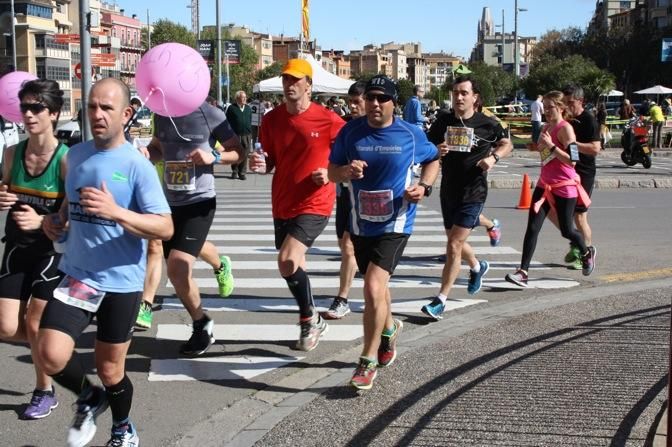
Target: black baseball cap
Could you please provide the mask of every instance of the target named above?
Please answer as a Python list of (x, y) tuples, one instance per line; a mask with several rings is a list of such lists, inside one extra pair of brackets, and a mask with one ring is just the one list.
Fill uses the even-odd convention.
[(365, 89), (365, 94), (371, 91), (379, 91), (386, 95), (392, 97), (394, 102), (396, 103), (398, 99), (398, 92), (396, 83), (391, 79), (386, 76), (382, 75), (376, 75), (367, 82)]

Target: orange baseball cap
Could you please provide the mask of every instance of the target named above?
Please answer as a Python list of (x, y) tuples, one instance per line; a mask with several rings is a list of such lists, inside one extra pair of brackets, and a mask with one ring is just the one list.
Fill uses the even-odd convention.
[(298, 79), (305, 77), (308, 77), (312, 79), (313, 74), (312, 71), (312, 67), (308, 61), (304, 59), (289, 59), (285, 65), (283, 69), (282, 74), (286, 74)]

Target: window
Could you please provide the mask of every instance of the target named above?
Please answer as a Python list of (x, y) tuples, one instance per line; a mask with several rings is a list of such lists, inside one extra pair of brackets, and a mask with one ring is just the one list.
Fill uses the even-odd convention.
[(46, 45), (45, 40), (45, 34), (35, 34), (35, 48), (38, 49), (44, 49)]
[(49, 7), (38, 5), (31, 4), (27, 4), (26, 15), (32, 16), (49, 19), (52, 19), (52, 9)]

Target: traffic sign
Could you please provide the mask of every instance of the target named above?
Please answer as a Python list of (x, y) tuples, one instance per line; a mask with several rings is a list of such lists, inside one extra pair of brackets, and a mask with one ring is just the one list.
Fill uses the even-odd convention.
[(75, 66), (74, 70), (75, 76), (79, 79), (81, 80), (82, 78), (81, 67), (81, 63), (79, 63)]

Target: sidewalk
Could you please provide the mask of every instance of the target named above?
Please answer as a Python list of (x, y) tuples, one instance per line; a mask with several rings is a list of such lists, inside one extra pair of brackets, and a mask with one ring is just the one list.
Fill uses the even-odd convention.
[[(245, 403), (224, 410), (187, 433), (177, 445), (277, 446), (282, 445), (485, 445), (651, 445), (666, 397), (669, 326), (669, 292), (672, 280), (664, 280), (589, 288), (582, 293), (566, 292), (458, 313), (401, 337), (398, 360), (393, 367), (380, 371), (372, 391), (357, 393), (347, 385), (353, 366), (337, 366), (314, 377), (314, 383), (304, 391), (283, 399), (274, 391), (261, 391)], [(324, 366), (354, 363), (356, 347), (325, 362)], [(309, 371), (297, 373), (305, 382)]]

